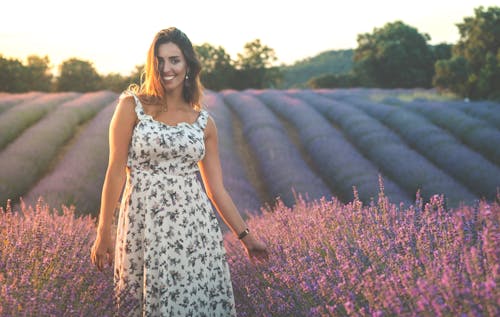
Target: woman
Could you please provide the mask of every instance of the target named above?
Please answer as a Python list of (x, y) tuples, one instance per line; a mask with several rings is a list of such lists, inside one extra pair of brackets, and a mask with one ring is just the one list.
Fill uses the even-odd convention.
[[(101, 271), (107, 261), (110, 265), (115, 260), (114, 280), (120, 307), (124, 306), (125, 292), (136, 301), (134, 315), (159, 316), (235, 316), (233, 292), (220, 229), (208, 199), (210, 199), (227, 225), (241, 241), (250, 259), (264, 260), (268, 257), (266, 247), (248, 228), (224, 187), (217, 145), (217, 132), (215, 122), (200, 105), (202, 88), (199, 79), (201, 67), (190, 41), (184, 33), (173, 27), (157, 32), (149, 50), (146, 63), (144, 84), (121, 95), (110, 125), (110, 156), (102, 193), (100, 214), (97, 236), (91, 251), (91, 261)], [(119, 214), (115, 248), (111, 228), (114, 209), (125, 183)], [(206, 190), (205, 194), (196, 175), (197, 170), (201, 173)]]

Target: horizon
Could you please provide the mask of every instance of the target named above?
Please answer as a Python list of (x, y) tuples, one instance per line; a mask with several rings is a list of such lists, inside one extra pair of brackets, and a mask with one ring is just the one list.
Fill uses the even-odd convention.
[[(169, 26), (175, 26), (185, 32), (194, 45), (209, 44), (223, 47), (232, 59), (236, 59), (238, 53), (242, 53), (245, 44), (259, 38), (262, 44), (274, 49), (278, 60), (276, 65), (290, 65), (330, 50), (356, 49), (358, 34), (373, 33), (375, 28), (381, 28), (386, 24), (399, 20), (431, 38), (428, 43), (432, 45), (442, 43), (455, 44), (460, 37), (456, 23), (462, 23), (465, 17), (472, 17), (476, 8), (498, 6), (494, 1), (445, 1), (439, 2), (427, 0), (406, 2), (391, 0), (381, 0), (377, 2), (362, 1), (334, 4), (330, 1), (312, 0), (306, 3), (302, 1), (292, 1), (287, 4), (256, 0), (249, 5), (234, 6), (234, 0), (195, 1), (166, 5), (157, 0), (142, 1), (140, 8), (130, 1), (115, 1), (99, 2), (91, 0), (80, 6), (60, 0), (49, 0), (42, 2), (30, 0), (3, 5), (6, 15), (0, 22), (0, 54), (7, 58), (16, 58), (24, 63), (29, 55), (48, 56), (54, 75), (62, 62), (73, 57), (91, 62), (99, 74), (119, 73), (128, 76), (139, 65), (144, 64), (147, 50), (156, 32)], [(165, 25), (164, 20), (172, 21)]]

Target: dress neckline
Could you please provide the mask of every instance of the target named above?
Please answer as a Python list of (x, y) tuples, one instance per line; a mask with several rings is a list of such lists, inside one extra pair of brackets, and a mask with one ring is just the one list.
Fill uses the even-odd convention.
[(196, 125), (200, 119), (202, 114), (202, 110), (198, 112), (198, 115), (195, 121), (191, 123), (189, 122), (183, 121), (179, 122), (174, 125), (155, 119), (152, 115), (146, 113), (142, 107), (142, 104), (141, 106), (141, 110), (145, 117), (147, 117), (152, 121), (165, 126), (173, 128), (178, 127), (183, 125), (192, 126)]
[[(152, 115), (145, 112), (142, 104), (139, 98), (134, 94), (133, 95), (136, 102), (136, 107), (139, 107), (141, 114), (145, 117), (150, 119), (150, 121), (154, 122), (167, 127), (174, 128), (179, 127), (183, 125), (191, 126), (191, 127), (196, 125), (202, 116), (203, 109), (198, 112), (198, 115), (195, 121), (191, 123), (190, 122), (182, 121), (175, 124), (175, 125), (171, 124), (155, 119)], [(141, 118), (138, 119), (141, 120)]]

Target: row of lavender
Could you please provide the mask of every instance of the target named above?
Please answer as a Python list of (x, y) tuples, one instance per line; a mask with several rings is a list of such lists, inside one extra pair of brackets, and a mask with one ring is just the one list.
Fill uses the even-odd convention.
[(410, 146), (414, 147), (429, 158), (435, 164), (468, 187), (473, 192), (479, 196), (494, 199), (499, 182), (500, 172), (500, 104), (489, 101), (480, 101), (476, 102), (431, 100), (420, 98), (404, 102), (400, 99), (389, 97), (382, 98), (379, 102), (370, 102), (358, 95), (349, 94), (347, 90), (339, 93), (343, 96), (330, 91), (326, 91), (322, 93), (334, 99), (341, 99), (359, 108), (382, 122), (400, 134)]
[(377, 197), (379, 189), (379, 175), (383, 178), (385, 186), (385, 193), (395, 201), (407, 203), (411, 201), (410, 196), (390, 179), (379, 171), (376, 166), (360, 154), (354, 146), (346, 139), (341, 131), (332, 126), (330, 122), (312, 107), (301, 100), (285, 95), (277, 91), (266, 90), (252, 93), (262, 100), (276, 113), (293, 124), (299, 135), (301, 143), (305, 148), (319, 170), (323, 179), (338, 195), (343, 201), (350, 201), (354, 199), (353, 187), (356, 187), (360, 199), (366, 202)]
[[(429, 103), (425, 108), (429, 110), (433, 108), (442, 110), (436, 111), (436, 115), (440, 113), (440, 118), (447, 118), (451, 124), (446, 123), (450, 130), (445, 126), (441, 126), (419, 113), (420, 109), (425, 109), (422, 105), (418, 106), (417, 111), (410, 111), (409, 106), (413, 103), (404, 103), (405, 107), (396, 107), (382, 103), (372, 103), (351, 99), (350, 103), (375, 118), (394, 131), (407, 143), (441, 169), (464, 184), (469, 190), (479, 196), (485, 196), (491, 200), (496, 194), (496, 186), (499, 186), (500, 172), (495, 157), (498, 151), (500, 136), (500, 131), (486, 122), (463, 114), (455, 107), (451, 106), (443, 112), (439, 103), (433, 102), (432, 107)], [(453, 133), (459, 130), (457, 121), (452, 118), (458, 118), (458, 114), (460, 114), (460, 121), (471, 131), (482, 130), (481, 136), (473, 141), (484, 144), (483, 148), (488, 147), (493, 150), (490, 157), (475, 149), (482, 148), (472, 143), (468, 144), (462, 141), (461, 133)], [(465, 110), (476, 107), (482, 109), (475, 105), (463, 109)], [(496, 111), (500, 114), (500, 108)], [(496, 126), (500, 128), (500, 123)]]
[(304, 99), (331, 121), (340, 126), (344, 133), (357, 148), (368, 158), (378, 166), (383, 172), (387, 174), (409, 193), (414, 193), (419, 189), (424, 197), (429, 197), (433, 194), (446, 194), (450, 201), (455, 203), (462, 201), (471, 202), (477, 198), (465, 187), (433, 164), (420, 153), (411, 147), (397, 134), (379, 121), (354, 107), (349, 103), (336, 100), (331, 100), (317, 95), (298, 92), (297, 96)]
[(250, 94), (233, 91), (224, 91), (222, 94), (226, 102), (241, 119), (243, 132), (259, 166), (261, 176), (272, 197), (280, 197), (288, 205), (294, 205), (297, 194), (304, 194), (309, 199), (317, 199), (331, 196), (331, 191), (321, 178), (313, 172), (303, 159), (278, 119), (262, 102)]
[(235, 134), (232, 113), (220, 95), (212, 92), (208, 92), (204, 97), (204, 104), (212, 117), (216, 123), (219, 143), (219, 152), (222, 170), (224, 178), (224, 183), (235, 203), (243, 213), (252, 214), (258, 212), (262, 206), (262, 202), (256, 189), (250, 181), (246, 173), (246, 169), (236, 147), (234, 136)]
[[(63, 203), (70, 205), (73, 201), (71, 197), (87, 195), (80, 191), (83, 181), (87, 184), (92, 184), (91, 190), (96, 190), (97, 186), (90, 178), (94, 177), (85, 167), (89, 165), (98, 165), (106, 162), (100, 156), (85, 159), (87, 153), (105, 153), (107, 143), (102, 143), (96, 148), (89, 146), (85, 148), (79, 148), (79, 142), (75, 142), (74, 135), (80, 135), (79, 130), (107, 105), (115, 101), (117, 97), (115, 93), (104, 91), (95, 93), (79, 94), (73, 93), (51, 94), (42, 94), (7, 106), (3, 107), (0, 116), (1, 143), (4, 147), (0, 153), (0, 199), (3, 205), (9, 198), (15, 203), (22, 197), (27, 197), (29, 203), (35, 202), (38, 194), (46, 196), (55, 207)], [(66, 168), (68, 164), (60, 165), (61, 157), (66, 157), (66, 151), (70, 148), (79, 153), (70, 154), (78, 161), (71, 164), (72, 168)], [(41, 179), (48, 177), (49, 181), (41, 183), (50, 185), (39, 191)], [(51, 199), (53, 197), (60, 197), (67, 193), (64, 200)], [(96, 141), (89, 138), (90, 143)], [(36, 191), (30, 193), (31, 188)]]
[[(500, 133), (493, 124), (499, 104), (489, 103), (479, 111), (469, 109), (474, 107), (476, 103), (449, 103), (449, 112), (460, 112), (463, 124), (439, 126), (436, 122), (416, 112), (370, 100), (370, 90), (354, 91), (347, 90), (333, 91), (261, 91), (249, 90), (244, 92), (225, 91), (221, 93), (227, 103), (237, 114), (243, 122), (244, 133), (261, 168), (261, 174), (273, 195), (283, 196), (287, 205), (294, 204), (288, 190), (278, 187), (283, 183), (299, 186), (301, 193), (308, 193), (313, 197), (319, 197), (324, 194), (324, 187), (326, 183), (330, 194), (350, 202), (353, 197), (352, 187), (356, 186), (360, 198), (366, 203), (376, 196), (379, 188), (378, 175), (384, 179), (386, 195), (397, 202), (411, 203), (417, 190), (427, 199), (434, 194), (445, 194), (449, 206), (458, 206), (460, 202), (471, 203), (480, 198), (494, 199), (500, 183), (500, 170), (496, 161), (496, 154), (500, 148)], [(314, 166), (307, 166), (284, 131), (277, 116), (292, 124), (300, 138), (301, 145), (312, 159)], [(449, 114), (443, 110), (432, 116), (444, 122)], [(294, 171), (307, 176), (296, 179), (288, 171)], [(391, 98), (410, 108), (413, 103)], [(431, 117), (431, 106), (429, 102), (425, 113)], [(318, 180), (323, 182), (321, 189), (317, 187)], [(467, 136), (466, 129), (475, 133)], [(483, 118), (475, 118), (472, 113)]]
[[(78, 94), (74, 93), (56, 94), (33, 93), (1, 96), (0, 101), (0, 133), (0, 167), (0, 185), (3, 185), (0, 197), (3, 201), (11, 199), (15, 205), (19, 196), (27, 204), (34, 205), (40, 196), (51, 206), (76, 205), (78, 213), (96, 215), (99, 209), (100, 197), (100, 190), (105, 172), (108, 152), (108, 125), (117, 102), (115, 94), (102, 92), (95, 94)], [(216, 122), (219, 130), (221, 160), (227, 187), (243, 213), (258, 213), (263, 202), (245, 175), (245, 169), (233, 145), (233, 137), (231, 113), (219, 95), (208, 92), (203, 102)], [(77, 125), (84, 123), (82, 129), (76, 130)], [(37, 143), (30, 142), (36, 136)], [(96, 115), (92, 120), (88, 120), (92, 115)]]
[[(227, 187), (242, 211), (255, 212), (267, 201), (255, 190), (256, 183), (248, 180), (249, 167), (243, 163), (235, 142), (234, 118), (240, 121), (242, 130), (257, 169), (258, 178), (271, 199), (279, 197), (290, 207), (296, 201), (296, 193), (307, 195), (306, 199), (335, 196), (346, 202), (354, 198), (353, 185), (357, 190), (358, 197), (365, 202), (376, 199), (379, 189), (379, 176), (383, 178), (386, 193), (393, 201), (411, 204), (418, 189), (426, 199), (433, 194), (444, 193), (453, 206), (460, 201), (471, 202), (482, 196), (493, 200), (499, 183), (500, 171), (496, 162), (500, 137), (498, 127), (498, 105), (493, 103), (477, 104), (473, 103), (401, 102), (400, 98), (387, 96), (375, 102), (369, 89), (358, 90), (290, 91), (226, 91), (219, 93), (207, 92), (204, 103), (216, 122), (219, 130), (221, 160)], [(117, 96), (108, 92), (89, 94), (47, 94), (33, 93), (3, 96), (0, 101), (0, 160), (0, 200), (14, 199), (22, 195), (31, 204), (40, 196), (44, 196), (50, 205), (75, 204), (82, 213), (97, 213), (100, 187), (106, 164), (107, 152), (107, 129)], [(292, 141), (283, 124), (292, 125), (300, 139), (301, 152)], [(98, 116), (79, 133), (75, 127), (99, 112)], [(449, 112), (455, 120), (453, 126), (445, 121)], [(431, 112), (432, 104), (439, 105), (437, 114)], [(305, 161), (303, 152), (311, 158), (312, 164)], [(62, 147), (72, 138), (67, 148)]]

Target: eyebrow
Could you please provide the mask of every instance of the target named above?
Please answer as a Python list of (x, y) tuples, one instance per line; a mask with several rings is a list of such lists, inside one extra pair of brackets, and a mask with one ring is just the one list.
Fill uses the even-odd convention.
[[(178, 55), (174, 55), (172, 56), (167, 56), (166, 58), (170, 59), (179, 58), (181, 57)], [(159, 58), (164, 59), (165, 57), (158, 55), (157, 58)]]

